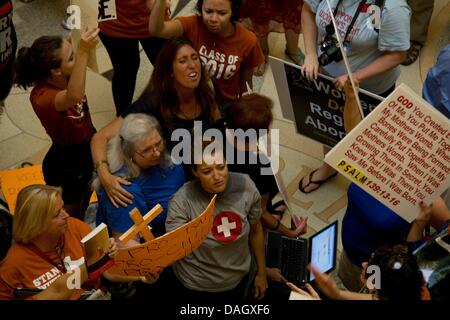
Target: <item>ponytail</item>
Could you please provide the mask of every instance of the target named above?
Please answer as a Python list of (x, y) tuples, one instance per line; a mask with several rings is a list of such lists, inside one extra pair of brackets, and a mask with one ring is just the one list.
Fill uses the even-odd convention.
[(51, 70), (60, 67), (61, 63), (61, 59), (56, 51), (62, 47), (63, 39), (58, 36), (43, 36), (34, 41), (33, 45), (30, 47), (23, 47), (19, 49), (14, 68), (14, 83), (18, 86), (26, 89), (33, 86), (37, 83), (46, 79), (51, 75)]

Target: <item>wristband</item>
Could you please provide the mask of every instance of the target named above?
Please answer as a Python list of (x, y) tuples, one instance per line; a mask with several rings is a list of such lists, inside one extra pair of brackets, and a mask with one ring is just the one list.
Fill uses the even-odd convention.
[(107, 164), (109, 167), (109, 164), (107, 160), (103, 159), (98, 161), (94, 164), (94, 169), (97, 173), (97, 171), (100, 166), (100, 165), (105, 164)]

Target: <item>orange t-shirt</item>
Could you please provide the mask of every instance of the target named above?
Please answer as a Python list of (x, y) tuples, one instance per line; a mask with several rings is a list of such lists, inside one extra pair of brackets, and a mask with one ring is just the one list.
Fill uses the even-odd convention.
[(182, 17), (176, 18), (181, 22), (184, 32), (184, 36), (191, 40), (200, 55), (203, 65), (205, 66), (216, 85), (216, 88), (225, 99), (234, 100), (240, 96), (240, 87), (241, 73), (242, 69), (253, 68), (264, 62), (264, 55), (255, 34), (245, 28), (239, 23), (235, 23), (235, 32), (231, 36), (222, 38), (215, 35), (208, 31), (203, 22), (201, 16), (195, 15), (194, 16)]
[(89, 143), (95, 131), (91, 118), (86, 97), (76, 105), (73, 106), (64, 111), (58, 112), (55, 106), (55, 97), (61, 89), (41, 82), (34, 87), (30, 95), (30, 100), (34, 111), (44, 127), (47, 133), (55, 144), (62, 145), (69, 145)]
[[(14, 299), (13, 292), (14, 288), (33, 288), (46, 289), (58, 278), (62, 275), (61, 271), (54, 265), (44, 259), (26, 245), (14, 243), (11, 247), (6, 257), (0, 265), (0, 300), (7, 300)], [(81, 244), (80, 240), (89, 233), (92, 229), (89, 225), (77, 219), (68, 217), (68, 227), (64, 235), (63, 261), (75, 261), (85, 256), (84, 250)], [(56, 263), (60, 261), (60, 257), (58, 257), (56, 251), (52, 252), (46, 252), (49, 258)], [(80, 292), (75, 291), (71, 299), (75, 299), (79, 297)]]

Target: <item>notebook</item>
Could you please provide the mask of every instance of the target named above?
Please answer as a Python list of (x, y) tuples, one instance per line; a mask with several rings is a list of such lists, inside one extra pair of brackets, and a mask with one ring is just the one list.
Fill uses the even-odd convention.
[(266, 247), (266, 258), (268, 267), (279, 268), (284, 277), (289, 281), (300, 287), (304, 287), (307, 282), (312, 282), (314, 279), (312, 272), (308, 272), (307, 265), (310, 263), (322, 272), (330, 272), (336, 268), (338, 221), (336, 221), (317, 232), (308, 239), (300, 238), (292, 239), (275, 232), (268, 232)]

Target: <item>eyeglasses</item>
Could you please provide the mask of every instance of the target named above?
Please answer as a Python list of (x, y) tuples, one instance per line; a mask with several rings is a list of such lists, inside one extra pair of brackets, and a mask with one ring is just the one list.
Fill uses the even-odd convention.
[(157, 152), (157, 151), (160, 152), (163, 150), (164, 145), (163, 140), (160, 140), (160, 141), (153, 145), (146, 148), (144, 151), (140, 152), (136, 150), (134, 151), (143, 158), (147, 158), (151, 156)]

